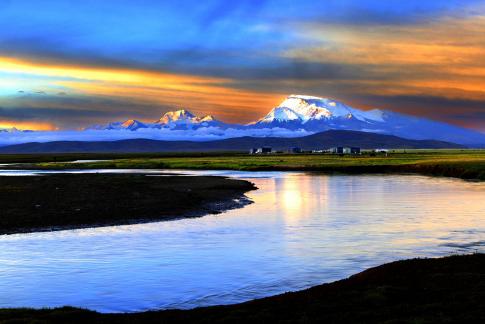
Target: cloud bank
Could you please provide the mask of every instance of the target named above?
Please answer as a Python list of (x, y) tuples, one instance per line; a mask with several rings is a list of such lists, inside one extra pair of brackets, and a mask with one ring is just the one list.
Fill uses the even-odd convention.
[(313, 133), (303, 130), (291, 130), (280, 128), (246, 129), (237, 129), (233, 128), (223, 129), (216, 127), (203, 127), (195, 130), (180, 130), (143, 128), (135, 131), (125, 130), (93, 130), (77, 131), (73, 130), (69, 131), (45, 131), (23, 132), (18, 131), (12, 132), (0, 132), (0, 146), (2, 146), (32, 142), (71, 141), (111, 141), (142, 138), (147, 139), (173, 141), (207, 141), (246, 136), (259, 137), (302, 137)]

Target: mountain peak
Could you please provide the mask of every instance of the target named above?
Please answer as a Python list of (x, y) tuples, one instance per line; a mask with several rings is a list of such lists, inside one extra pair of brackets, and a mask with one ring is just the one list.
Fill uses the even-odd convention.
[(187, 110), (183, 109), (179, 109), (181, 110), (171, 111), (166, 113), (161, 117), (157, 123), (163, 124), (167, 124), (171, 122), (184, 121), (191, 120), (195, 118), (196, 118), (196, 116)]
[(375, 110), (368, 112), (353, 108), (333, 99), (304, 95), (296, 95), (294, 94), (289, 96), (278, 106), (274, 108), (271, 112), (256, 123), (269, 124), (274, 122), (283, 123), (298, 121), (303, 125), (310, 122), (321, 121), (326, 121), (330, 123), (339, 119), (356, 120), (367, 122), (383, 121), (383, 115), (382, 111)]
[(330, 99), (305, 95), (290, 95), (278, 106), (273, 109), (270, 113), (257, 122), (259, 123), (284, 122), (299, 121), (305, 123), (311, 120), (316, 120), (329, 119), (333, 117), (337, 117), (346, 116), (353, 112), (346, 108), (346, 106)]
[(141, 128), (146, 128), (146, 125), (138, 120), (130, 119), (121, 124), (121, 127), (127, 129), (131, 130), (135, 130)]
[(0, 132), (4, 132), (13, 133), (21, 131), (15, 127), (10, 127), (12, 128), (0, 128)]
[(135, 120), (131, 119), (130, 119), (126, 121), (121, 125), (124, 127), (128, 127), (133, 125), (137, 122)]
[(211, 115), (207, 115), (205, 116), (199, 120), (201, 121), (199, 122), (206, 122), (215, 121), (216, 119)]
[(343, 106), (348, 107), (342, 103), (332, 99), (305, 95), (289, 95), (278, 107), (287, 107), (293, 109), (293, 108), (297, 109), (303, 106), (312, 105), (319, 108), (329, 109), (334, 108), (339, 106)]
[(168, 112), (161, 117), (155, 124), (159, 127), (177, 129), (193, 129), (197, 128), (218, 125), (216, 126), (222, 127), (224, 124), (218, 121), (211, 115), (207, 115), (203, 117), (199, 117), (184, 109)]

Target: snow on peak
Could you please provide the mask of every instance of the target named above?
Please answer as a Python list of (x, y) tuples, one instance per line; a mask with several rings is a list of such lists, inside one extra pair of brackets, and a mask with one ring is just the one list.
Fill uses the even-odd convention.
[(161, 117), (155, 124), (164, 126), (165, 127), (173, 127), (184, 126), (191, 127), (192, 125), (205, 126), (208, 124), (206, 123), (218, 122), (212, 115), (207, 115), (203, 117), (199, 117), (186, 110), (182, 109), (176, 111), (168, 112)]
[(20, 132), (20, 130), (15, 127), (10, 127), (12, 128), (0, 128), (0, 132), (11, 133)]
[(147, 126), (143, 123), (137, 120), (129, 119), (122, 123), (121, 122), (120, 128), (122, 128), (130, 130), (136, 130), (140, 128), (146, 128)]
[(262, 119), (258, 122), (269, 123), (275, 121), (282, 122), (298, 120), (301, 120), (300, 116), (295, 112), (292, 109), (284, 107), (277, 107), (273, 109)]
[(125, 121), (122, 125), (124, 127), (128, 127), (133, 125), (134, 123), (135, 125), (135, 120), (130, 119), (130, 120)]
[(296, 95), (292, 95), (280, 104), (280, 107), (287, 107), (302, 115), (304, 120), (313, 119), (317, 119), (346, 116), (353, 111), (343, 104), (330, 99), (310, 96)]
[(270, 113), (258, 122), (268, 123), (275, 121), (283, 122), (299, 120), (303, 123), (313, 120), (327, 119), (337, 115), (338, 116), (348, 114), (348, 111), (335, 113), (335, 104), (331, 100), (318, 97), (299, 95), (290, 95), (277, 107), (273, 109)]
[(183, 121), (191, 120), (197, 117), (190, 112), (184, 109), (180, 110), (167, 112), (159, 119), (158, 123), (163, 124), (167, 124), (172, 122)]
[(221, 127), (222, 123), (218, 121), (212, 116), (208, 115), (201, 118), (184, 109), (165, 113), (161, 118), (153, 123), (144, 123), (135, 119), (131, 119), (124, 121), (111, 122), (104, 125), (100, 124), (90, 126), (85, 128), (85, 130), (122, 130), (124, 129), (133, 131), (142, 128), (155, 128), (153, 129), (167, 128), (180, 129), (187, 128), (212, 126), (217, 125)]
[(215, 118), (211, 115), (207, 115), (205, 116), (198, 121), (202, 122), (208, 122), (215, 121)]
[(363, 121), (383, 121), (382, 116), (382, 112), (371, 111), (370, 113), (353, 108), (335, 100), (331, 99), (305, 95), (290, 95), (277, 107), (272, 110), (268, 115), (258, 121), (260, 123), (270, 123), (274, 121), (283, 122), (298, 120), (303, 124), (310, 121), (321, 120), (329, 120), (335, 118), (339, 118), (350, 119), (354, 118)]
[(131, 119), (130, 119), (121, 124), (122, 127), (126, 128), (137, 127), (144, 126), (144, 124), (139, 121)]

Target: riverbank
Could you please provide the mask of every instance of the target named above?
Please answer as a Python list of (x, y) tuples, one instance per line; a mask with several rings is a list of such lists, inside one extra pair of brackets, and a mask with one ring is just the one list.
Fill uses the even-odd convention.
[(290, 293), (234, 305), (201, 308), (185, 311), (176, 310), (123, 314), (102, 314), (86, 310), (67, 308), (36, 310), (28, 309), (0, 309), (0, 323), (23, 323), (27, 322), (46, 323), (235, 323), (409, 323), (477, 323), (485, 321), (485, 254), (475, 254), (434, 259), (417, 259), (395, 262), (372, 268), (343, 280), (314, 287), (303, 291)]
[(217, 213), (230, 209), (240, 207), (249, 202), (243, 197), (246, 192), (256, 189), (253, 184), (247, 181), (217, 177), (193, 176), (146, 176), (142, 174), (55, 174), (57, 175), (18, 177), (0, 177), (0, 234), (7, 234), (114, 225), (129, 224), (186, 217), (193, 217)]
[[(336, 173), (347, 174), (368, 174), (385, 173), (416, 174), (452, 177), (470, 180), (485, 180), (485, 150), (410, 150), (389, 152), (387, 156), (383, 154), (367, 154), (351, 156), (342, 156), (327, 154), (283, 154), (261, 155), (235, 154), (190, 154), (114, 155), (85, 155), (9, 156), (2, 156), (0, 160), (6, 162), (29, 162), (15, 166), (15, 168), (30, 169), (128, 169), (133, 168), (156, 169), (232, 170), (255, 171), (314, 171), (332, 174)], [(108, 161), (98, 161), (82, 163), (71, 163), (65, 161), (81, 159), (112, 159)]]

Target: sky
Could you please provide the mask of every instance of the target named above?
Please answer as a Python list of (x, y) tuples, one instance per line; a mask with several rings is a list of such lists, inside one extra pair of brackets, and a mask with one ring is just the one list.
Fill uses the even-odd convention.
[(485, 132), (485, 1), (463, 0), (417, 0), (395, 1), (367, 0), (231, 1), (205, 0), (156, 1), (90, 0), (79, 1), (59, 0), (1, 0), (0, 5), (0, 127), (41, 130), (80, 129), (92, 124), (135, 118), (144, 121), (154, 121), (167, 111), (184, 108), (200, 115), (211, 114), (224, 122), (245, 123), (259, 119), (290, 94), (296, 93), (332, 98), (361, 109), (380, 108), (435, 119)]

